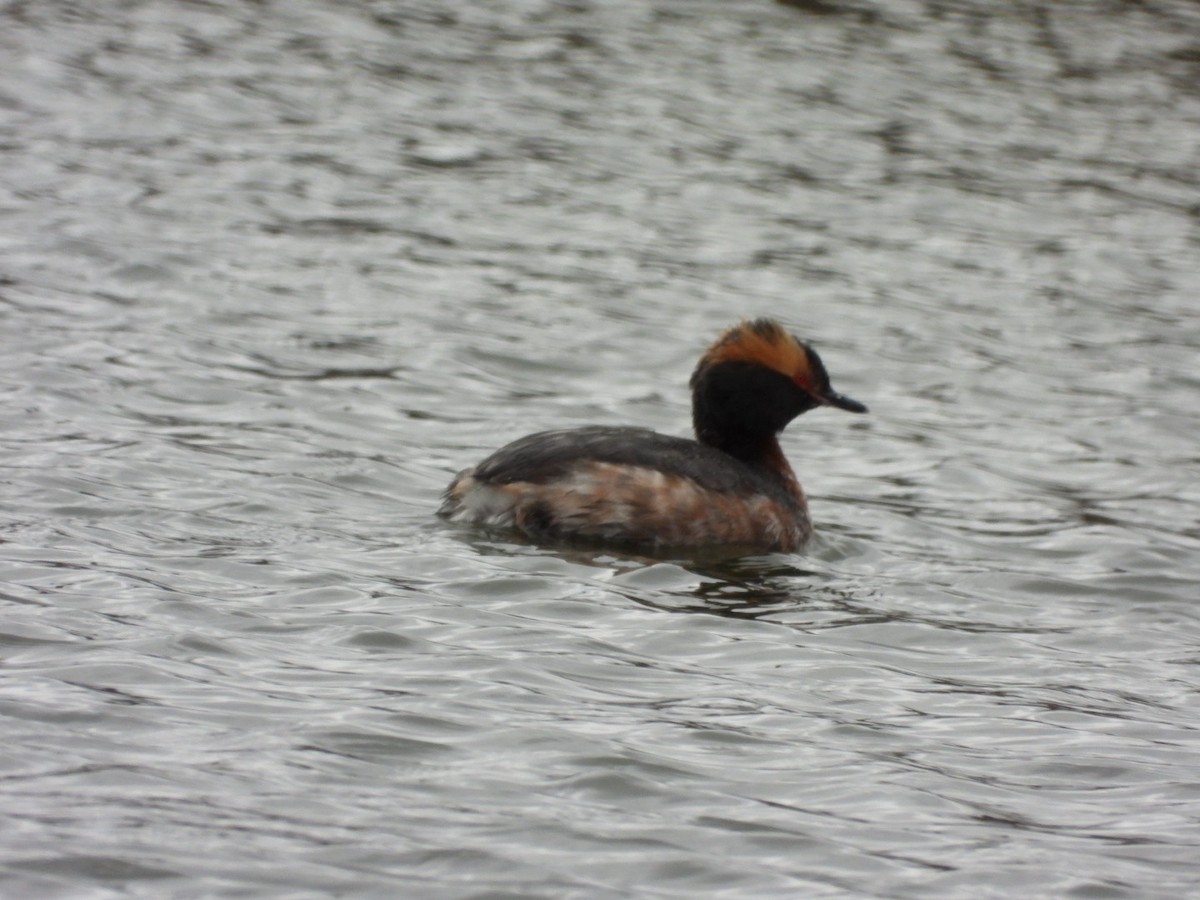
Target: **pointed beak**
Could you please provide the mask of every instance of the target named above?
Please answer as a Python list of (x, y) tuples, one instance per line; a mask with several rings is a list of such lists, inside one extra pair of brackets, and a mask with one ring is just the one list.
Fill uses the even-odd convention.
[(865, 404), (840, 394), (831, 389), (818, 396), (818, 399), (825, 405), (833, 406), (846, 411), (857, 413), (866, 413), (868, 409)]

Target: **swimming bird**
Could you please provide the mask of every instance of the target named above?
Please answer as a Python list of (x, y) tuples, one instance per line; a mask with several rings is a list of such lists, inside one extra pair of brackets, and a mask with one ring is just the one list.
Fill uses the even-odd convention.
[(772, 319), (759, 318), (729, 327), (702, 355), (690, 379), (694, 440), (632, 427), (591, 426), (540, 432), (514, 441), (456, 476), (445, 491), (439, 515), (452, 520), (517, 530), (536, 542), (576, 542), (655, 551), (727, 547), (758, 551), (795, 551), (812, 535), (805, 493), (782, 451), (777, 436), (798, 415), (823, 405), (862, 414), (867, 406), (834, 391), (817, 351)]

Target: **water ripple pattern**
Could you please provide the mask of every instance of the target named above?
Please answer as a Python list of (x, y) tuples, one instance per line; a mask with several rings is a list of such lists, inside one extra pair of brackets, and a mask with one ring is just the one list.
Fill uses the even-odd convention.
[[(841, 898), (1177, 898), (1200, 893), (1200, 378), (1200, 6), (1188, 0), (987, 3), (982, 0), (530, 0), (261, 3), (48, 0), (0, 5), (0, 722), (0, 895), (15, 897)], [(687, 433), (689, 368), (719, 328), (749, 315), (775, 315), (819, 346), (839, 388), (871, 405), (870, 416), (805, 415), (783, 441), (810, 495), (819, 535), (804, 554), (724, 561), (643, 559), (538, 547), (441, 523), (432, 514), (449, 477), (507, 440), (537, 429), (600, 422)]]

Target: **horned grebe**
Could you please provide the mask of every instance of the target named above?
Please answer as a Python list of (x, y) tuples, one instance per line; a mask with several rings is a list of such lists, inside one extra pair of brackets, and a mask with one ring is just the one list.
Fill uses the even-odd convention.
[(805, 496), (776, 439), (791, 419), (819, 405), (866, 413), (865, 405), (834, 392), (818, 353), (773, 320), (762, 318), (729, 328), (702, 356), (691, 378), (695, 440), (663, 435), (644, 428), (594, 426), (537, 433), (514, 441), (456, 477), (445, 492), (439, 515), (455, 520), (517, 529), (535, 540), (574, 540), (649, 549), (727, 546), (766, 551), (796, 550), (812, 533)]

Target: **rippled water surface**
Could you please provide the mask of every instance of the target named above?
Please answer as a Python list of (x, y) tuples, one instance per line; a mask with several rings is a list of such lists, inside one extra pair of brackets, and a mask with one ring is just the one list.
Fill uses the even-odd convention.
[[(0, 6), (0, 716), (0, 895), (15, 897), (978, 897), (1173, 898), (1200, 893), (1200, 375), (1200, 6), (1188, 0), (980, 3), (927, 0), (355, 2), (47, 2)], [(443, 524), (432, 515), (447, 479), (506, 440), (544, 427), (622, 422), (687, 433), (686, 379), (699, 351), (728, 323), (761, 313), (779, 317), (819, 346), (839, 388), (871, 405), (869, 417), (817, 410), (788, 430), (784, 444), (810, 494), (820, 534), (803, 554), (724, 561), (652, 560), (542, 548)]]

